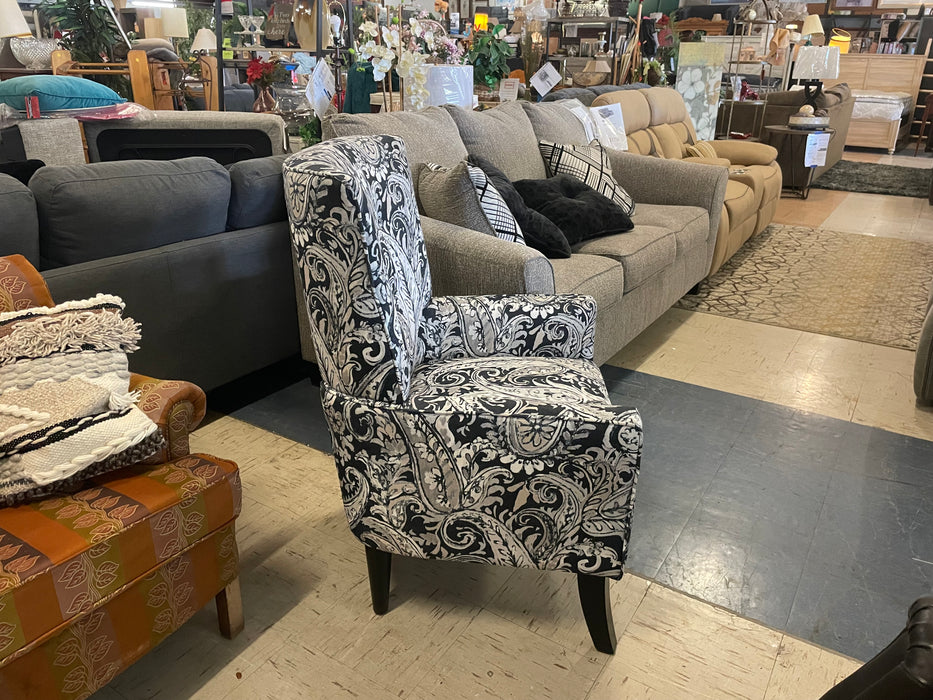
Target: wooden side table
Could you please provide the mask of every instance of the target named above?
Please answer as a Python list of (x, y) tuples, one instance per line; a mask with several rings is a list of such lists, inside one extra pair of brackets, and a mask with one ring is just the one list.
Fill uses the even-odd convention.
[[(835, 128), (828, 127), (821, 129), (803, 129), (793, 128), (786, 125), (765, 125), (765, 129), (777, 137), (771, 142), (779, 152), (779, 161), (790, 163), (790, 172), (784, 174), (784, 184), (783, 189), (803, 199), (807, 199), (811, 185), (814, 167), (808, 167), (804, 165), (806, 138), (810, 135), (816, 133), (829, 133), (832, 140), (836, 132)], [(786, 159), (781, 156), (788, 154)]]

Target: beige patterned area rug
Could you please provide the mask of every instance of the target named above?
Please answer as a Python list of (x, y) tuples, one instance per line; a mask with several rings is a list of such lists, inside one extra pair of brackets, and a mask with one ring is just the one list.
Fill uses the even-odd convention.
[(916, 348), (933, 279), (933, 245), (921, 242), (823, 230), (799, 226), (774, 224), (749, 241), (717, 273), (701, 284), (698, 294), (685, 296), (677, 304), (679, 308), (912, 350)]

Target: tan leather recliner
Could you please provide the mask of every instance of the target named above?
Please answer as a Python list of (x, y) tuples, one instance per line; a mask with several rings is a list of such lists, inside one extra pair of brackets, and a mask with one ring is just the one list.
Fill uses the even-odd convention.
[(621, 105), (630, 152), (671, 159), (679, 159), (727, 167), (730, 172), (710, 273), (714, 273), (751, 237), (762, 231), (773, 219), (781, 193), (782, 177), (775, 148), (761, 143), (744, 141), (711, 141), (718, 158), (687, 157), (686, 147), (697, 142), (696, 133), (681, 95), (673, 88), (655, 87), (636, 90), (620, 90), (601, 95), (592, 102), (593, 107), (614, 103)]

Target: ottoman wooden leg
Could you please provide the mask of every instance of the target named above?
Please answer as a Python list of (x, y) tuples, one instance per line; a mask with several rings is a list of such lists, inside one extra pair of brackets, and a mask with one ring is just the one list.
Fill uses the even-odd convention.
[(215, 598), (220, 630), (221, 634), (228, 639), (232, 639), (243, 630), (244, 622), (240, 588), (238, 577), (225, 587)]

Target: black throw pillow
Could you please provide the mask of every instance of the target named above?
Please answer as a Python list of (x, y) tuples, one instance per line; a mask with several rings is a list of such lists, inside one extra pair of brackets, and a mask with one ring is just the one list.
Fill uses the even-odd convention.
[(570, 245), (560, 228), (546, 217), (526, 205), (523, 199), (507, 176), (488, 160), (480, 156), (470, 155), (468, 159), (469, 163), (482, 169), (489, 180), (502, 197), (521, 228), (526, 244), (540, 251), (549, 258), (567, 258), (571, 256)]
[(559, 227), (571, 246), (589, 239), (631, 231), (634, 225), (621, 206), (576, 178), (568, 175), (558, 175), (544, 180), (523, 180), (512, 183), (527, 206), (537, 211)]
[(46, 165), (40, 160), (32, 159), (30, 160), (0, 163), (0, 173), (9, 175), (18, 180), (25, 185), (28, 185), (29, 180), (36, 171)]

